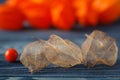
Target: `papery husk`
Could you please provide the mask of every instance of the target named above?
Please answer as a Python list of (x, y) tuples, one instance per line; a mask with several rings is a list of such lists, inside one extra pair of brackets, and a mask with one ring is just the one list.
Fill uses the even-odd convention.
[(118, 54), (118, 49), (115, 39), (107, 35), (105, 35), (107, 34), (101, 31), (96, 30), (94, 31), (89, 35), (86, 35), (87, 39), (86, 40), (82, 45), (82, 49), (83, 57), (84, 60), (83, 61), (84, 65), (88, 65), (86, 66), (91, 67), (98, 64), (104, 64), (110, 66), (114, 65), (116, 62)]

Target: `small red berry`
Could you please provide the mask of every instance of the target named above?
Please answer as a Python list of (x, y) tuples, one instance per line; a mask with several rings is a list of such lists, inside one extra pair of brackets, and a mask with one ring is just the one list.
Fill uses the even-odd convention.
[(11, 62), (15, 62), (18, 56), (18, 52), (14, 49), (13, 48), (9, 48), (5, 53), (5, 56), (4, 54), (6, 61)]

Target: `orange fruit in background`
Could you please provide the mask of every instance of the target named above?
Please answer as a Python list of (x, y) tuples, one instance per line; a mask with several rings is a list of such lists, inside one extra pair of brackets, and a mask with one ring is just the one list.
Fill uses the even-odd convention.
[[(24, 13), (24, 20), (25, 18), (33, 28), (40, 29), (49, 29), (52, 23), (55, 27), (56, 28), (62, 30), (67, 30), (67, 31), (71, 29), (77, 17), (78, 23), (84, 26), (94, 26), (101, 22), (103, 24), (107, 24), (113, 22), (118, 19), (118, 18), (120, 15), (120, 0), (68, 0), (70, 1), (66, 0), (6, 0), (6, 5), (11, 9), (7, 11), (13, 11), (16, 16), (19, 12), (20, 17), (21, 15), (22, 17)], [(0, 13), (0, 16), (3, 18), (1, 19), (0, 19), (2, 26), (5, 21), (2, 24), (2, 19), (6, 19), (10, 20), (10, 16), (12, 17), (14, 16), (10, 13), (9, 17), (2, 16), (4, 14)], [(16, 22), (20, 22), (19, 18), (18, 21), (16, 18)], [(11, 18), (11, 21), (15, 19)], [(17, 23), (18, 24), (13, 24), (15, 25), (19, 24)], [(8, 22), (10, 24), (9, 27), (12, 23), (11, 24)], [(7, 24), (4, 24), (5, 25)]]
[(0, 29), (7, 30), (21, 30), (23, 25), (21, 24), (23, 24), (23, 20), (24, 20), (23, 16), (17, 8), (9, 6), (5, 4), (1, 4), (0, 7)]
[(74, 4), (73, 2), (74, 6), (76, 15), (79, 22), (79, 24), (80, 24), (84, 26), (89, 25), (93, 26), (97, 25), (101, 20), (102, 24), (105, 24), (110, 23), (118, 19), (119, 15), (120, 6), (119, 8), (118, 3), (119, 0), (74, 0)]
[(24, 1), (22, 0), (6, 0), (6, 4), (10, 6), (18, 6), (20, 2), (20, 1)]
[(51, 22), (51, 16), (49, 7), (46, 3), (45, 5), (45, 1), (41, 0), (28, 0), (24, 2), (23, 2), (21, 6), (20, 7), (22, 11), (26, 17), (27, 20), (31, 26), (37, 29), (46, 29), (50, 28)]
[(88, 8), (87, 18), (88, 24), (92, 26), (94, 26), (98, 24), (99, 18), (98, 19), (99, 15), (94, 9), (90, 8), (89, 10)]
[(99, 12), (100, 16), (99, 14), (100, 21), (102, 24), (106, 24), (111, 23), (117, 20), (119, 16), (119, 9), (120, 11), (119, 4), (119, 0), (94, 0), (93, 4), (92, 5), (93, 8), (98, 12)]
[(89, 25), (94, 26), (98, 24), (99, 19), (98, 16), (99, 18), (99, 13), (97, 11), (96, 12), (92, 6), (91, 6), (94, 0), (88, 0), (87, 5), (88, 9), (87, 7), (88, 11), (87, 9), (87, 20)]
[(87, 19), (87, 14), (88, 10), (87, 12), (88, 8), (87, 5), (88, 7), (88, 5), (86, 0), (74, 0), (73, 2), (73, 6), (75, 9), (75, 13), (78, 20), (80, 24), (85, 26), (86, 25), (88, 24)]
[(112, 6), (116, 4), (118, 4), (119, 0), (94, 0), (92, 4), (92, 6), (95, 10), (99, 12), (103, 12), (108, 9)]
[(21, 8), (20, 7), (24, 4), (22, 3), (29, 1), (27, 0), (6, 0), (5, 4), (6, 2), (6, 5), (13, 7), (15, 7), (20, 10)]
[(78, 19), (79, 23), (80, 24), (84, 26), (89, 25), (93, 25), (91, 26), (97, 25), (98, 21), (98, 13), (93, 9), (91, 5), (93, 1), (94, 0), (75, 0), (74, 2), (74, 6), (76, 10), (76, 15)]
[(61, 30), (66, 30), (67, 31), (71, 29), (73, 24), (74, 24), (75, 20), (75, 16), (73, 8), (71, 4), (72, 3), (68, 3), (70, 2), (66, 0), (55, 0), (51, 6), (51, 10), (52, 22), (55, 27)]
[(101, 13), (100, 17), (100, 21), (104, 24), (108, 24), (113, 22), (119, 18), (119, 8), (120, 10), (119, 5), (116, 4), (112, 6), (108, 9), (102, 13)]

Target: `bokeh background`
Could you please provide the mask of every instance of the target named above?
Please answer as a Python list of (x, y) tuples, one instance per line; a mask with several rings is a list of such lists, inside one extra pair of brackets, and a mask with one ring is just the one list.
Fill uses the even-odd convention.
[(0, 30), (15, 31), (19, 31), (24, 29), (25, 28), (33, 29), (38, 30), (45, 30), (54, 29), (66, 31), (69, 31), (75, 28), (77, 24), (78, 28), (82, 28), (95, 27), (101, 25), (106, 26), (116, 22), (119, 18), (120, 14), (120, 0), (0, 0), (1, 4), (0, 5)]

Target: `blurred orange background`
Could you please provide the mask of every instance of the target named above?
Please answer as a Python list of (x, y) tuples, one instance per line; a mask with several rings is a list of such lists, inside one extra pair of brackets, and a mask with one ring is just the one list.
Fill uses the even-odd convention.
[(105, 25), (110, 24), (116, 21), (120, 16), (120, 0), (5, 0), (4, 2), (0, 4), (0, 29), (3, 30), (10, 30), (14, 31), (18, 30), (22, 30), (24, 25), (23, 24), (26, 20), (32, 28), (39, 29), (50, 29), (53, 25), (56, 29), (68, 31), (72, 28), (75, 23), (77, 23), (80, 25), (81, 25), (86, 28), (86, 27), (91, 26), (93, 27), (99, 24), (101, 24)]

